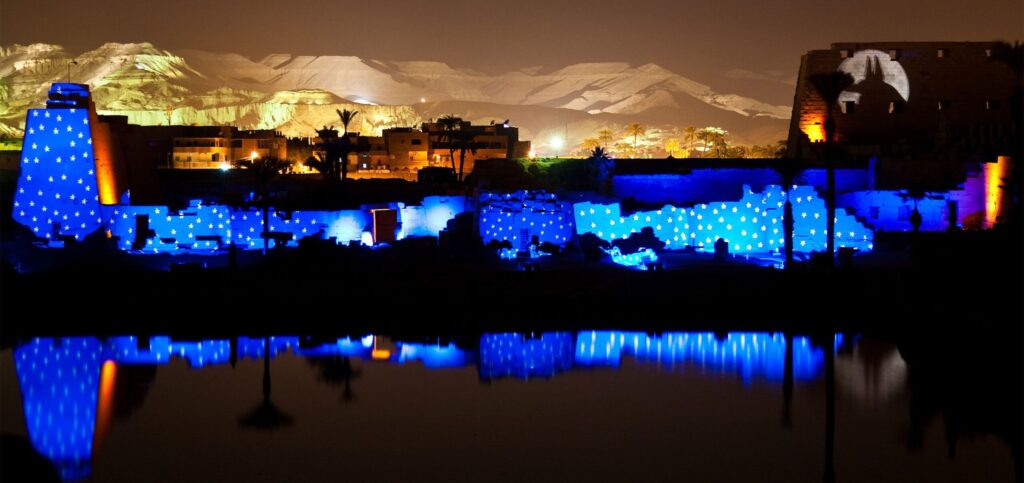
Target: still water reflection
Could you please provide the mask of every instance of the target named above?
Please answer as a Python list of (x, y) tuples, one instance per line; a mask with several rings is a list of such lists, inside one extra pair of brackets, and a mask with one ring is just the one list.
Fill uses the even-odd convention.
[(1014, 481), (1020, 433), (973, 427), (968, 441), (960, 443), (949, 419), (932, 425), (929, 414), (914, 413), (923, 395), (915, 393), (906, 362), (894, 345), (842, 335), (815, 339), (778, 333), (664, 333), (581, 331), (531, 334), (501, 333), (428, 342), (370, 335), (323, 340), (306, 337), (236, 338), (188, 341), (165, 336), (35, 338), (2, 353), (3, 433), (21, 435), (67, 480), (156, 481), (251, 479), (306, 481), (339, 478), (399, 480), (487, 480), (678, 479), (684, 475), (697, 481), (862, 481)]

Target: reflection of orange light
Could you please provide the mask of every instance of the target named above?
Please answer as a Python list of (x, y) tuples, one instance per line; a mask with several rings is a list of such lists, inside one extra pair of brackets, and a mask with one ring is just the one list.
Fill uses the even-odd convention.
[(996, 163), (984, 163), (984, 170), (986, 199), (985, 212), (985, 228), (991, 228), (996, 224), (1002, 205), (1003, 189), (1000, 188), (1009, 160), (1008, 156), (999, 156)]
[(113, 397), (117, 367), (115, 361), (108, 360), (103, 363), (101, 370), (100, 379), (99, 396), (97, 406), (97, 412), (96, 425), (94, 439), (94, 447), (98, 447), (109, 427), (113, 411)]
[(380, 349), (376, 349), (371, 352), (372, 359), (376, 360), (380, 360), (389, 359), (391, 354), (389, 350)]

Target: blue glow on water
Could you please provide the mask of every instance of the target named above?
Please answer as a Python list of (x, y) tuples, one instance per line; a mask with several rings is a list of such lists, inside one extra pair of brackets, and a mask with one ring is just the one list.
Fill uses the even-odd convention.
[(536, 236), (540, 244), (547, 242), (556, 245), (562, 245), (570, 241), (573, 235), (573, 225), (572, 208), (568, 202), (559, 201), (555, 195), (542, 192), (520, 191), (515, 193), (505, 194), (483, 193), (478, 207), (479, 231), (484, 243), (508, 241), (516, 248), (523, 249)]
[[(755, 193), (745, 186), (743, 199), (736, 201), (715, 201), (688, 207), (665, 206), (658, 210), (637, 212), (627, 216), (622, 215), (620, 204), (598, 204), (584, 202), (573, 205), (578, 235), (591, 233), (606, 241), (625, 239), (647, 227), (652, 228), (656, 237), (666, 243), (666, 249), (679, 249), (690, 245), (704, 252), (714, 252), (713, 244), (719, 237), (729, 243), (730, 252), (740, 254), (763, 254), (782, 249), (785, 245), (783, 226), (783, 207), (787, 194), (793, 204), (794, 224), (794, 251), (805, 253), (824, 250), (826, 246), (826, 207), (812, 186), (796, 186), (786, 194), (781, 186), (767, 186), (763, 192)], [(836, 209), (836, 246), (868, 251), (873, 250), (873, 232), (843, 209)]]
[[(782, 334), (750, 333), (731, 333), (723, 340), (719, 341), (713, 333), (666, 333), (655, 337), (641, 332), (591, 331), (578, 333), (575, 355), (576, 363), (583, 366), (599, 366), (618, 367), (623, 356), (628, 355), (641, 362), (656, 362), (662, 365), (684, 364), (697, 365), (703, 370), (739, 374), (748, 385), (754, 378), (763, 378), (772, 381), (782, 380), (784, 372), (786, 339)], [(794, 378), (798, 380), (811, 380), (821, 372), (824, 359), (824, 351), (813, 347), (807, 337), (793, 337), (793, 366)]]
[(484, 334), (480, 339), (479, 352), (479, 377), (483, 380), (497, 379), (505, 377), (512, 377), (524, 379), (535, 378), (549, 378), (572, 367), (574, 350), (574, 334), (565, 332), (542, 333), (539, 338), (527, 338), (524, 334), (514, 333)]
[[(237, 350), (239, 359), (249, 358), (250, 359), (259, 359), (263, 358), (266, 345), (265, 338), (259, 337), (260, 338), (239, 337)], [(271, 336), (269, 339), (270, 357), (273, 358), (282, 353), (299, 346), (299, 337), (293, 337)]]
[(465, 351), (457, 347), (452, 343), (443, 346), (436, 344), (424, 344), (398, 343), (398, 351), (397, 362), (401, 364), (417, 361), (421, 362), (425, 367), (433, 369), (462, 367), (466, 365), (468, 357)]
[(20, 166), (21, 170), (14, 199), (13, 217), (15, 221), (27, 227), (38, 237), (55, 241), (54, 231), (58, 236), (70, 236), (80, 239), (100, 228), (103, 222), (96, 175), (88, 109), (81, 108), (28, 109), (25, 128), (25, 134)]
[(15, 367), (22, 395), (24, 415), (31, 445), (54, 464), (64, 480), (84, 479), (90, 473), (100, 374), (102, 362), (101, 354), (103, 347), (98, 339), (90, 337), (75, 338), (37, 338), (17, 348), (14, 353)]
[(342, 356), (369, 358), (373, 347), (373, 336), (369, 335), (358, 339), (347, 338), (339, 338), (335, 343), (325, 344), (316, 347), (308, 348), (294, 348), (293, 350), (296, 355), (303, 357)]

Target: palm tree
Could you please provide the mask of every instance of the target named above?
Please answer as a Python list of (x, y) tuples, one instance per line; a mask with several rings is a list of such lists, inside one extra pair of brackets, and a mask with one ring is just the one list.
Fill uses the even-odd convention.
[(462, 119), (451, 114), (440, 117), (437, 122), (442, 128), (440, 139), (441, 143), (447, 143), (449, 148), (450, 160), (452, 166), (453, 172), (457, 172), (455, 164), (455, 132), (461, 128)]
[(693, 146), (694, 142), (698, 140), (698, 131), (696, 127), (692, 126), (685, 127), (683, 141), (687, 144), (687, 148), (691, 156), (694, 151)]
[(826, 114), (824, 123), (826, 148), (825, 155), (827, 178), (826, 200), (827, 210), (827, 240), (828, 266), (835, 267), (835, 217), (836, 207), (835, 166), (834, 153), (832, 153), (835, 131), (835, 120), (833, 114), (834, 108), (838, 101), (840, 94), (854, 83), (854, 79), (849, 73), (836, 71), (837, 72), (813, 74), (809, 79), (811, 84), (825, 103), (826, 107)]
[(592, 152), (595, 148), (603, 146), (600, 139), (596, 138), (585, 138), (581, 143), (581, 150), (587, 153)]
[(289, 171), (292, 164), (291, 160), (269, 157), (265, 158), (242, 159), (234, 162), (235, 167), (246, 170), (252, 177), (255, 197), (253, 201), (263, 212), (263, 223), (262, 236), (264, 244), (264, 254), (266, 254), (268, 246), (269, 220), (270, 194), (270, 186), (279, 176)]
[(459, 151), (460, 160), (457, 175), (459, 181), (463, 181), (465, 156), (467, 151), (472, 152), (475, 156), (477, 149), (477, 145), (475, 141), (475, 136), (470, 132), (462, 130), (458, 130), (453, 133), (452, 140), (452, 149)]
[(347, 179), (348, 165), (348, 155), (355, 149), (351, 140), (348, 136), (339, 137), (337, 132), (332, 126), (323, 128), (317, 131), (318, 136), (322, 141), (316, 154), (321, 158), (311, 158), (306, 160), (306, 165), (322, 174), (324, 179), (332, 183), (338, 181), (339, 164), (341, 180)]
[(790, 200), (790, 195), (796, 180), (805, 167), (800, 160), (782, 160), (775, 162), (773, 168), (780, 176), (784, 192), (786, 193), (786, 200), (784, 206), (784, 232), (785, 268), (790, 271), (794, 265), (793, 253), (794, 245), (793, 247), (794, 226), (795, 220), (793, 214), (793, 206)]
[(606, 187), (610, 178), (611, 162), (606, 150), (602, 147), (598, 146), (592, 150), (588, 159), (593, 175), (594, 184), (597, 191), (603, 192), (607, 192)]
[[(680, 140), (676, 138), (671, 138), (666, 141), (664, 148), (670, 157), (683, 157), (684, 153)], [(676, 156), (678, 154), (681, 156)]]
[(606, 128), (603, 128), (598, 133), (598, 139), (602, 147), (606, 150), (608, 149), (608, 144), (614, 140), (614, 135), (612, 131)]
[(347, 137), (347, 131), (348, 127), (351, 122), (359, 113), (358, 111), (351, 111), (347, 109), (341, 110), (335, 109), (343, 125), (343, 135)]
[(637, 123), (631, 123), (627, 128), (626, 134), (633, 137), (633, 145), (634, 157), (637, 151), (638, 138), (645, 135), (647, 131), (647, 128), (641, 124)]

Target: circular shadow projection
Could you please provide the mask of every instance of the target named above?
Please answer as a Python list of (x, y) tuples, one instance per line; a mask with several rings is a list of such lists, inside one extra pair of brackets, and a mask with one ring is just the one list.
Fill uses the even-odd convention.
[(839, 102), (853, 101), (859, 104), (862, 94), (859, 87), (864, 82), (883, 82), (896, 91), (905, 103), (909, 101), (910, 91), (909, 81), (906, 73), (899, 62), (892, 59), (888, 53), (877, 50), (870, 49), (856, 52), (850, 57), (842, 61), (837, 70), (851, 75), (854, 79), (854, 85), (840, 95)]

